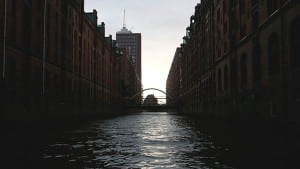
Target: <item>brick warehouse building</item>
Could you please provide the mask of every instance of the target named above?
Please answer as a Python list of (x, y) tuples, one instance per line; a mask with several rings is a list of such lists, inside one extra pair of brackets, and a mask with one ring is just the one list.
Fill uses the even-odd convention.
[[(181, 80), (179, 84), (181, 92), (182, 111), (188, 113), (196, 114), (202, 116), (209, 116), (222, 118), (227, 117), (232, 117), (242, 119), (279, 119), (293, 121), (300, 121), (299, 110), (300, 87), (299, 70), (300, 64), (299, 55), (300, 6), (299, 2), (295, 0), (266, 0), (262, 1), (256, 0), (236, 1), (216, 0), (212, 1), (206, 0), (203, 1), (195, 7), (195, 14), (191, 17), (191, 21), (181, 47), (181, 74), (172, 75), (172, 73), (177, 71), (170, 71), (169, 76), (180, 76)], [(174, 79), (169, 79), (166, 84), (175, 83)]]
[(121, 93), (121, 64), (126, 64), (121, 61), (123, 57), (129, 57), (120, 53), (115, 41), (110, 37), (105, 37), (105, 24), (97, 25), (97, 11), (93, 11), (89, 13), (84, 13), (84, 0), (72, 0), (48, 1), (41, 0), (25, 1), (21, 0), (13, 1), (0, 1), (0, 19), (3, 24), (0, 28), (1, 72), (1, 118), (6, 119), (17, 118), (21, 119), (30, 118), (48, 118), (63, 117), (68, 118), (91, 114), (94, 112), (114, 112), (116, 107), (121, 107), (122, 102)]

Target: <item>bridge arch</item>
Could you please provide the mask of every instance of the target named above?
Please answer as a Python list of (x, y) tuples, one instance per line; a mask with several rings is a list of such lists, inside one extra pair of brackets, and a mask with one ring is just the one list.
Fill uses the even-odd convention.
[(166, 95), (166, 99), (174, 99), (167, 94), (167, 93), (162, 90), (155, 88), (147, 88), (145, 89), (144, 89), (138, 92), (134, 95), (129, 98), (129, 100), (131, 100), (138, 96), (140, 94), (144, 92), (149, 90), (153, 90), (158, 91)]

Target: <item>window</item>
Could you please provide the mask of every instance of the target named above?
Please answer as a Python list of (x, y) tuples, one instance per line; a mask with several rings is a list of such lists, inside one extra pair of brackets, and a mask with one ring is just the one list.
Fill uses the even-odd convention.
[(227, 6), (226, 2), (228, 1), (224, 0), (223, 3), (223, 13), (225, 14), (227, 10), (227, 7), (226, 4)]
[(220, 19), (220, 9), (218, 9), (217, 12), (217, 21), (221, 20)]
[(23, 32), (23, 38), (22, 36), (23, 46), (26, 48), (24, 49), (28, 49), (30, 48), (31, 40), (31, 29), (32, 25), (31, 27), (32, 19), (31, 15), (32, 10), (26, 5), (24, 5), (23, 12), (23, 19), (24, 21), (22, 26)]
[(228, 65), (225, 65), (224, 70), (224, 90), (226, 91), (228, 88)]
[(16, 76), (16, 63), (15, 58), (14, 60), (11, 56), (9, 59), (9, 63), (8, 61), (9, 65), (9, 73), (8, 71), (9, 75), (9, 76), (12, 80), (13, 82), (15, 80)]
[(279, 38), (277, 33), (272, 33), (268, 40), (268, 56), (269, 72), (269, 76), (272, 76), (278, 74), (280, 71), (280, 53), (279, 46), (280, 48), (279, 42)]
[(48, 38), (50, 38), (50, 32), (52, 31), (51, 26), (51, 13), (52, 15), (51, 11), (52, 13), (51, 9), (52, 10), (50, 5), (48, 4), (47, 3), (46, 16), (46, 26)]
[[(58, 75), (56, 74), (54, 74), (54, 87), (59, 88), (59, 82)], [(56, 91), (58, 91), (57, 89)]]
[(227, 31), (228, 26), (227, 21), (225, 21), (223, 26), (224, 34), (228, 32)]
[(237, 61), (236, 57), (234, 57), (231, 62), (230, 71), (231, 75), (230, 73), (230, 81), (231, 87), (232, 89), (236, 89), (237, 87)]
[(261, 69), (260, 54), (260, 47), (258, 43), (257, 42), (254, 44), (253, 53), (253, 78), (254, 82), (260, 81), (261, 79)]
[(240, 15), (244, 15), (245, 13), (245, 0), (240, 0), (239, 3), (239, 5)]
[(244, 24), (243, 23), (240, 27), (240, 38), (242, 38), (246, 36), (246, 25)]
[(298, 17), (292, 22), (291, 27), (290, 33), (291, 43), (291, 64), (292, 70), (300, 69), (300, 32), (299, 34), (300, 26), (300, 17)]
[(246, 54), (242, 54), (240, 62), (242, 63), (240, 63), (241, 81), (241, 88), (245, 88), (247, 84), (247, 60), (246, 56), (247, 58)]
[(42, 69), (37, 67), (35, 70), (35, 87), (40, 90), (42, 83)]
[[(17, 25), (16, 12), (17, 14), (16, 5), (17, 7), (16, 2), (17, 1), (11, 1), (12, 3), (12, 12), (13, 10), (12, 15), (12, 17), (11, 22), (12, 20), (11, 32), (11, 36), (13, 41), (16, 41), (17, 37), (17, 33), (16, 29)], [(9, 33), (9, 30), (6, 31)], [(10, 34), (7, 35), (10, 36)]]
[(222, 79), (221, 75), (222, 77), (221, 69), (219, 69), (218, 72), (218, 88), (219, 94), (221, 92), (222, 88)]
[(269, 15), (273, 13), (273, 12), (279, 8), (279, 4), (278, 0), (267, 0), (267, 11)]
[(255, 30), (258, 28), (259, 24), (259, 14), (260, 13), (256, 12), (252, 14), (252, 29)]
[(50, 85), (51, 82), (51, 78), (50, 80), (51, 76), (50, 78), (50, 73), (47, 69), (44, 79), (45, 77), (45, 89), (47, 90), (51, 87), (51, 83)]

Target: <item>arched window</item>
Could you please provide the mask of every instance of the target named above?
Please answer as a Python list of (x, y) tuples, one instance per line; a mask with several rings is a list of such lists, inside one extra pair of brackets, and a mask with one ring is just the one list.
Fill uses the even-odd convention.
[(225, 65), (224, 70), (224, 90), (226, 91), (228, 88), (228, 65)]
[(268, 56), (269, 70), (269, 74), (270, 76), (274, 75), (279, 74), (280, 70), (280, 51), (279, 38), (277, 33), (272, 33), (268, 40)]
[(290, 33), (291, 43), (291, 62), (292, 70), (299, 69), (300, 69), (300, 31), (300, 17), (298, 17), (292, 22), (291, 27)]
[(16, 69), (16, 62), (14, 58), (10, 57), (8, 64), (9, 62), (9, 70), (8, 74), (9, 74), (11, 80), (15, 82), (16, 74), (17, 70)]
[(260, 45), (256, 42), (254, 43), (253, 52), (252, 50), (253, 54), (253, 68), (252, 66), (253, 70), (253, 81), (256, 82), (261, 80), (261, 63), (260, 58), (261, 60), (260, 55)]
[(247, 83), (247, 60), (246, 56), (247, 57), (245, 53), (243, 54), (242, 54), (240, 62), (240, 66), (241, 78), (241, 88), (245, 88)]
[(24, 5), (23, 12), (23, 31), (22, 35), (23, 33), (23, 39), (22, 37), (24, 47), (27, 49), (29, 49), (31, 44), (31, 39), (33, 39), (29, 37), (31, 37), (32, 21), (32, 19), (31, 14), (32, 16), (32, 11), (29, 7), (28, 5)]
[(235, 90), (237, 87), (237, 80), (238, 82), (237, 74), (238, 70), (237, 69), (237, 60), (235, 56), (232, 60), (230, 66), (231, 64), (230, 69), (230, 79), (231, 89)]
[(219, 69), (218, 72), (218, 91), (221, 92), (222, 88), (222, 79), (221, 75), (222, 77), (221, 69)]

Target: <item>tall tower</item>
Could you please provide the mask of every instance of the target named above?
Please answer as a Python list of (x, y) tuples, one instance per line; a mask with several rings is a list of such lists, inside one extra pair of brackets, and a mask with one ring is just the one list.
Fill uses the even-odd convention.
[(141, 33), (133, 33), (129, 30), (126, 28), (125, 15), (125, 9), (124, 11), (124, 15), (123, 26), (121, 30), (116, 33), (116, 39), (117, 43), (120, 48), (124, 48), (127, 50), (133, 65), (138, 76), (140, 81), (141, 81)]

